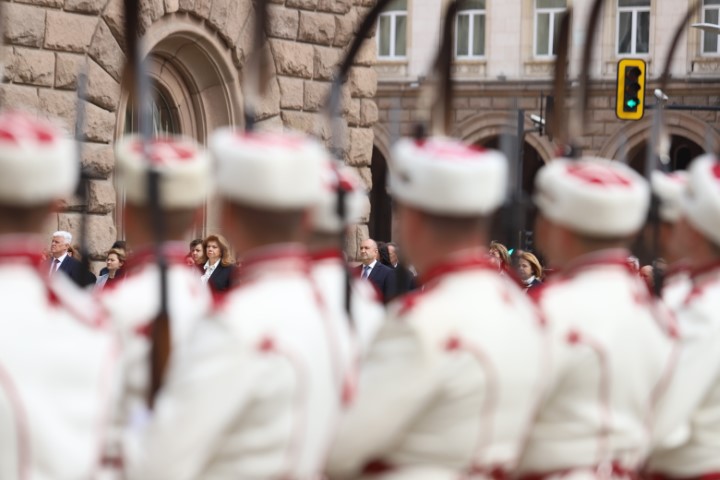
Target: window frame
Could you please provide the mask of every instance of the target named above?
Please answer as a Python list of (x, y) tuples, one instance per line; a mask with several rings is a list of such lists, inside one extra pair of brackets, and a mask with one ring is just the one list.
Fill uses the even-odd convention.
[[(718, 39), (715, 52), (705, 50), (705, 42), (708, 35), (713, 35), (715, 34), (700, 31), (701, 38), (700, 45), (700, 52), (701, 56), (708, 57), (720, 57), (720, 35)], [(705, 0), (703, 0), (702, 15), (702, 23), (709, 23), (706, 18), (708, 10), (713, 10), (717, 11), (718, 17), (717, 25), (720, 25), (720, 3), (712, 5), (708, 5)]]
[[(453, 58), (460, 61), (475, 60), (482, 60), (486, 59), (487, 35), (487, 7), (483, 9), (472, 8), (458, 11), (455, 18), (453, 50)], [(460, 15), (468, 17), (468, 53), (467, 55), (458, 55), (459, 29)], [(483, 17), (484, 26), (483, 30), (483, 50), (481, 54), (477, 55), (473, 53), (474, 35), (474, 16), (479, 16)]]
[[(533, 0), (534, 11), (534, 15), (533, 19), (534, 23), (533, 32), (533, 57), (539, 59), (552, 59), (557, 56), (553, 52), (555, 46), (556, 34), (556, 28), (559, 28), (559, 23), (555, 22), (560, 20), (563, 13), (568, 10), (567, 1), (565, 7), (538, 7), (538, 0)], [(548, 44), (548, 54), (539, 54), (538, 51), (538, 20), (540, 14), (550, 14), (550, 24)]]
[[(616, 23), (616, 54), (629, 57), (649, 57), (652, 44), (650, 37), (648, 40), (648, 52), (637, 52), (637, 29), (639, 13), (648, 13), (648, 35), (650, 36), (651, 32), (652, 12), (652, 0), (649, 0), (649, 6), (628, 6), (626, 7), (620, 6), (620, 0), (617, 0), (616, 4), (617, 8)], [(630, 28), (631, 32), (630, 47), (631, 52), (620, 52), (621, 41), (620, 34), (620, 22), (621, 14), (630, 12), (632, 16)]]
[[(376, 35), (377, 57), (378, 61), (403, 61), (407, 59), (407, 37), (408, 13), (407, 8), (404, 10), (395, 10), (383, 12), (378, 16), (376, 28), (377, 30)], [(397, 43), (396, 39), (397, 25), (397, 21), (398, 17), (405, 17), (406, 25), (406, 46), (404, 55), (396, 55)], [(390, 18), (390, 55), (382, 55), (380, 42), (381, 40), (380, 25), (383, 18)]]

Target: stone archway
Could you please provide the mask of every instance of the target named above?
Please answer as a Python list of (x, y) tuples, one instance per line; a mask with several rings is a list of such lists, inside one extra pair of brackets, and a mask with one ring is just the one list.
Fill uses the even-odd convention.
[[(630, 125), (624, 124), (617, 127), (611, 136), (605, 143), (598, 153), (600, 157), (615, 159), (619, 159), (623, 156), (630, 157), (652, 136), (652, 118), (647, 118), (641, 121), (634, 122)], [(686, 139), (696, 145), (706, 148), (708, 143), (712, 146), (720, 145), (720, 133), (710, 125), (690, 114), (676, 111), (664, 111), (668, 133), (672, 136)]]

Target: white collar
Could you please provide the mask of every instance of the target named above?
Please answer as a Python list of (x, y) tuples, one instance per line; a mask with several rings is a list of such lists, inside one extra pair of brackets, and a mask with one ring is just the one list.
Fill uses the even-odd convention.
[(533, 283), (535, 280), (535, 275), (531, 276), (527, 279), (524, 282), (525, 285), (529, 285)]
[(217, 267), (221, 260), (222, 259), (219, 259), (213, 264), (211, 266), (209, 260), (205, 262), (204, 269), (206, 270), (210, 269), (213, 270)]
[(370, 264), (368, 265), (363, 265), (363, 269), (368, 268), (371, 270), (374, 268), (377, 263), (377, 259)]
[[(68, 255), (67, 250), (61, 257), (57, 258), (57, 259), (60, 264), (62, 264), (62, 263)], [(55, 263), (55, 260), (57, 260), (53, 257), (52, 263)]]

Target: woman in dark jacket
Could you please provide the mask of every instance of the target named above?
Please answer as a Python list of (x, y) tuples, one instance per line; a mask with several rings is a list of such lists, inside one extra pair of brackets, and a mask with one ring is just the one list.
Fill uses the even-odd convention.
[(205, 255), (207, 260), (203, 267), (204, 273), (201, 278), (202, 282), (209, 285), (212, 291), (217, 292), (226, 291), (230, 289), (235, 269), (235, 262), (230, 250), (229, 245), (225, 238), (220, 235), (210, 235), (204, 240), (203, 244)]

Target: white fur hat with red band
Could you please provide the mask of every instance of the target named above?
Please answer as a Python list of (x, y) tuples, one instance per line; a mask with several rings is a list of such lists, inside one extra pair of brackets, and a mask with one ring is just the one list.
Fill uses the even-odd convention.
[(576, 161), (565, 159), (555, 159), (540, 169), (536, 177), (534, 201), (543, 215), (553, 222), (580, 234), (595, 238), (612, 238), (629, 236), (637, 232), (646, 221), (650, 199), (650, 191), (646, 180), (631, 168), (621, 163), (601, 158), (587, 157)]
[(153, 137), (145, 148), (141, 137), (137, 135), (128, 135), (117, 142), (115, 146), (117, 176), (125, 188), (127, 201), (136, 205), (148, 205), (148, 168), (151, 164), (159, 173), (160, 205), (166, 209), (191, 209), (202, 205), (211, 189), (211, 168), (209, 156), (193, 139), (181, 136)]
[(688, 181), (686, 172), (680, 171), (669, 173), (665, 173), (658, 170), (654, 170), (651, 176), (651, 187), (653, 192), (658, 198), (660, 203), (659, 208), (659, 215), (661, 220), (668, 223), (674, 223), (681, 217), (683, 200)]
[(454, 139), (443, 137), (431, 137), (423, 140), (401, 139), (394, 145), (390, 164), (389, 187), (394, 198), (401, 202), (432, 214), (452, 216), (465, 216), (486, 215), (491, 213), (503, 204), (506, 194), (508, 169), (506, 157), (499, 152), (468, 145)]
[(246, 205), (271, 210), (283, 210), (304, 209), (312, 206), (318, 202), (322, 186), (322, 173), (329, 154), (320, 142), (305, 135), (294, 132), (246, 132), (230, 128), (221, 128), (212, 134), (209, 143), (210, 149), (217, 162), (216, 181), (220, 194), (227, 199)]
[(0, 204), (20, 206), (34, 206), (69, 197), (75, 190), (79, 179), (80, 167), (77, 159), (75, 142), (52, 123), (18, 111), (5, 111), (0, 114)]
[(707, 238), (716, 245), (720, 245), (720, 163), (714, 155), (706, 154), (694, 160), (691, 164), (688, 174), (688, 185), (683, 203), (683, 212), (689, 223)]
[[(367, 206), (368, 199), (361, 182), (354, 170), (348, 167), (342, 167), (338, 168), (332, 160), (327, 160), (323, 175), (323, 185), (319, 202), (313, 207), (312, 216), (313, 231), (324, 233), (340, 233), (345, 225), (359, 223)], [(345, 192), (345, 218), (342, 222), (338, 214), (339, 188)]]

